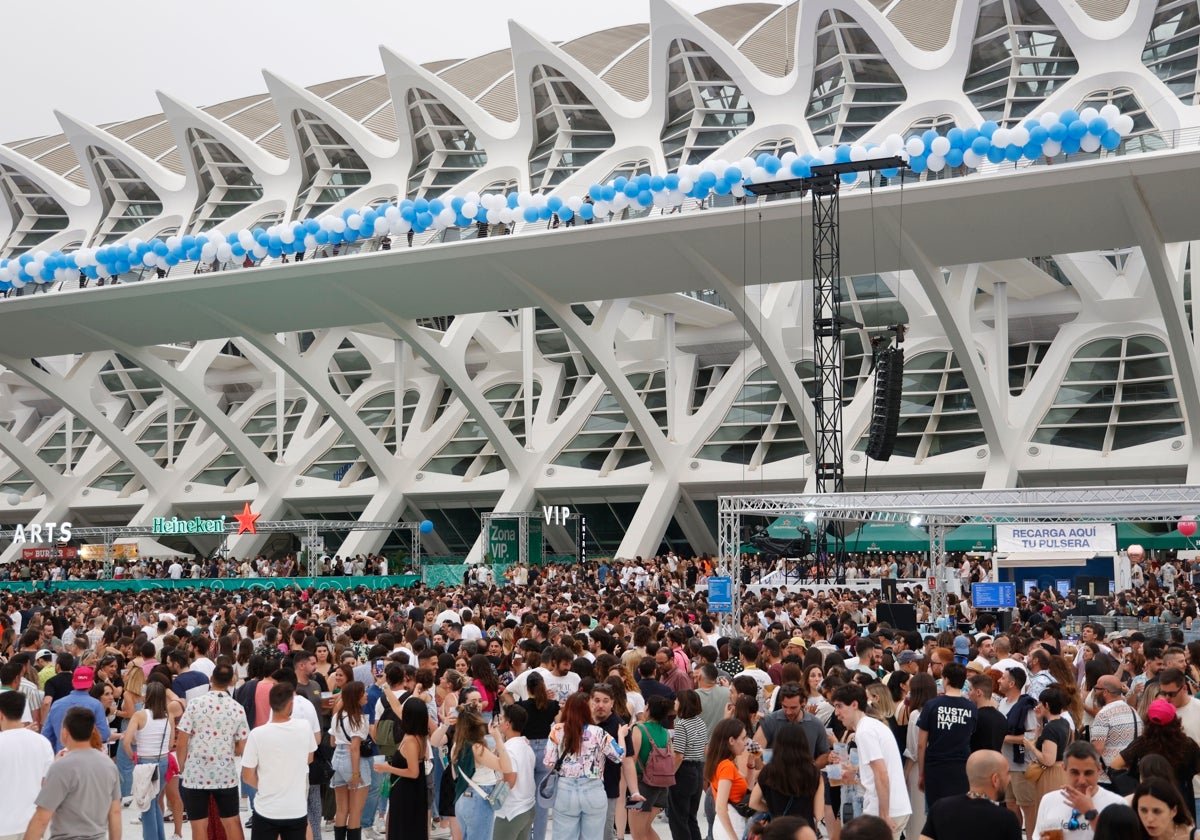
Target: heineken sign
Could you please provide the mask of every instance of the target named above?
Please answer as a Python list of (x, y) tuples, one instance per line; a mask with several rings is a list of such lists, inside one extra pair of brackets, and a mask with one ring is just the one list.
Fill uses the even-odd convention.
[(177, 517), (155, 517), (152, 522), (152, 532), (157, 535), (204, 534), (225, 534), (225, 516), (214, 519), (205, 519), (198, 516), (191, 519), (182, 520)]

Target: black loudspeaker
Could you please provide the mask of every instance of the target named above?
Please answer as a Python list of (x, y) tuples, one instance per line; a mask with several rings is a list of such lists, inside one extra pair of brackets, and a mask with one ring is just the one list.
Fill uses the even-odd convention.
[(881, 581), (881, 592), (882, 600), (886, 602), (897, 602), (897, 580), (893, 578), (883, 578)]
[(877, 605), (876, 612), (877, 621), (888, 623), (894, 630), (909, 631), (917, 630), (916, 610), (914, 605), (903, 603), (889, 603), (881, 602)]
[(904, 367), (904, 354), (900, 347), (892, 347), (881, 352), (878, 357), (875, 372), (876, 377), (873, 406), (866, 454), (872, 459), (879, 461), (888, 461), (892, 454), (898, 429)]

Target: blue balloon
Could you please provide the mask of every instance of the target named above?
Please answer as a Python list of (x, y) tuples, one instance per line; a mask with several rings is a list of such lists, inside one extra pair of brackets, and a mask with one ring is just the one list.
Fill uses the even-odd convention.
[(971, 148), (975, 139), (981, 135), (977, 127), (969, 127), (963, 130), (964, 151), (967, 148)]
[(842, 182), (848, 185), (853, 184), (858, 180), (859, 173), (855, 172), (845, 172), (840, 175)]
[(769, 156), (764, 167), (769, 174), (773, 175), (779, 172), (782, 167), (782, 162), (780, 159), (773, 156)]
[(731, 190), (731, 185), (726, 179), (720, 179), (715, 185), (713, 189), (718, 195), (728, 195)]
[(946, 136), (950, 143), (952, 149), (964, 150), (967, 146), (964, 139), (964, 131), (957, 126), (950, 129)]
[[(156, 239), (152, 244), (152, 249), (155, 254), (160, 257), (165, 256), (169, 249), (164, 241)], [(234, 242), (238, 241), (235, 236)]]
[(1077, 119), (1068, 124), (1068, 136), (1075, 139), (1082, 139), (1088, 132), (1087, 124), (1082, 119)]
[(963, 150), (953, 147), (945, 154), (945, 160), (947, 165), (952, 168), (956, 168), (962, 166), (963, 162)]
[(1108, 151), (1112, 151), (1118, 148), (1121, 143), (1121, 136), (1116, 130), (1109, 128), (1100, 137), (1101, 147)]
[[(712, 189), (717, 184), (717, 177), (711, 172), (705, 171), (698, 176), (696, 183), (697, 185), (706, 189)], [(738, 176), (740, 179), (740, 169)]]
[(649, 189), (651, 177), (648, 173), (642, 173), (636, 177), (636, 182), (640, 191)]
[(925, 145), (926, 149), (929, 149), (932, 143), (939, 135), (937, 131), (931, 128), (922, 133), (921, 138)]
[(799, 178), (807, 178), (812, 176), (811, 165), (804, 159), (798, 158), (792, 161), (790, 168), (792, 175)]
[(348, 218), (356, 213), (356, 209), (348, 207), (341, 210), (341, 218), (344, 220), (348, 220)]
[(433, 215), (427, 211), (425, 212), (418, 212), (417, 217), (417, 222), (424, 230), (431, 226), (433, 222)]
[(420, 198), (414, 201), (414, 207), (417, 213), (420, 214), (429, 211), (429, 203), (425, 198)]
[(1069, 136), (1062, 141), (1062, 150), (1065, 154), (1069, 155), (1078, 153), (1080, 150), (1080, 139)]
[(989, 139), (983, 136), (979, 136), (974, 139), (971, 144), (972, 151), (981, 156), (988, 154), (988, 153), (992, 147)]
[(599, 184), (593, 184), (588, 190), (588, 196), (592, 198), (593, 201), (598, 201), (603, 200), (603, 185)]
[(983, 122), (979, 128), (979, 131), (981, 135), (990, 139), (999, 127), (996, 121), (988, 120)]
[(1106, 119), (1098, 116), (1088, 123), (1088, 132), (1098, 137), (1104, 134), (1104, 133), (1108, 128), (1108, 123)]
[(1049, 139), (1060, 143), (1067, 139), (1068, 133), (1068, 129), (1066, 125), (1062, 123), (1056, 123), (1048, 129)]
[(993, 146), (986, 151), (986, 157), (988, 161), (994, 164), (997, 164), (1005, 160), (1006, 156), (1006, 152), (1005, 148)]
[(635, 199), (639, 192), (641, 191), (636, 181), (628, 181), (623, 190), (624, 195), (631, 199)]
[(602, 200), (610, 202), (615, 198), (616, 191), (615, 186), (607, 185), (603, 187), (602, 194)]
[(320, 229), (320, 223), (315, 219), (306, 219), (303, 224), (306, 232), (315, 235)]
[(406, 207), (401, 209), (400, 214), (402, 219), (410, 223), (414, 222), (417, 214), (415, 208), (411, 207)]
[(654, 175), (649, 180), (649, 189), (653, 192), (658, 192), (663, 190), (665, 186), (665, 179), (661, 176)]
[(574, 212), (569, 207), (565, 206), (558, 211), (559, 218), (564, 222), (570, 221), (574, 216)]
[(523, 213), (524, 220), (528, 223), (535, 223), (538, 219), (538, 212), (537, 208), (531, 207), (526, 207)]
[(629, 180), (626, 176), (622, 175), (614, 179), (612, 186), (617, 190), (624, 191), (625, 186), (628, 184)]
[(636, 197), (638, 204), (643, 207), (650, 207), (653, 203), (653, 194), (647, 189), (639, 191)]
[(1059, 121), (1065, 125), (1069, 125), (1076, 120), (1080, 119), (1079, 113), (1073, 109), (1066, 109), (1059, 114)]
[(770, 155), (766, 152), (761, 152), (756, 159), (756, 165), (761, 167), (766, 168), (767, 163), (766, 162)]
[[(329, 241), (329, 232), (321, 229), (312, 235), (317, 244), (327, 244)], [(238, 253), (240, 246), (235, 246), (233, 250), (235, 254), (241, 256)], [(241, 251), (244, 255), (244, 250)]]
[(557, 196), (551, 196), (547, 201), (547, 205), (545, 205), (551, 209), (551, 211), (556, 213), (563, 207), (563, 202), (561, 198)]
[(664, 187), (668, 190), (674, 190), (678, 189), (680, 181), (679, 175), (675, 173), (671, 173), (664, 177)]
[(1015, 162), (1019, 160), (1023, 153), (1023, 147), (1013, 144), (1005, 147), (1004, 152), (1005, 159), (1011, 162)]
[(1039, 124), (1029, 129), (1030, 142), (1040, 145), (1044, 144), (1049, 138), (1049, 131), (1044, 127)]
[(927, 158), (923, 154), (909, 157), (909, 169), (915, 174), (920, 174), (927, 169)]
[(743, 176), (740, 168), (735, 166), (729, 166), (724, 173), (724, 180), (730, 183), (736, 183), (741, 181)]
[[(434, 199), (429, 202), (428, 210), (434, 216), (438, 215), (446, 209), (445, 203), (440, 199)], [(363, 219), (366, 219), (365, 214)]]
[(1043, 155), (1043, 148), (1042, 144), (1031, 142), (1026, 145), (1022, 151), (1023, 156), (1030, 160), (1036, 160)]
[[(23, 267), (29, 263), (34, 261), (33, 255), (29, 253), (24, 253), (18, 259), (18, 263)], [(97, 258), (99, 261), (99, 252), (97, 252)], [(100, 251), (106, 250), (102, 248)]]
[[(246, 251), (238, 242), (230, 246), (232, 254), (237, 257), (241, 257), (245, 255)], [(313, 234), (319, 243), (323, 243), (327, 238), (323, 231), (318, 234)]]
[(434, 529), (434, 523), (427, 519), (421, 522), (419, 526), (420, 533), (425, 534), (431, 533)]
[(509, 209), (517, 209), (519, 206), (519, 200), (517, 192), (510, 192), (506, 198), (506, 203)]
[(487, 209), (481, 206), (477, 210), (474, 220), (477, 222), (487, 222)]
[(585, 203), (580, 207), (579, 216), (586, 221), (589, 221), (593, 219), (595, 215), (595, 210), (592, 204)]

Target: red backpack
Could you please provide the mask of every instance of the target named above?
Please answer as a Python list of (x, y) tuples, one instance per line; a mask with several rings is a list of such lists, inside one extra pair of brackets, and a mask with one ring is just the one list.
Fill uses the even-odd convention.
[(666, 744), (660, 746), (655, 743), (644, 723), (639, 725), (642, 735), (650, 744), (650, 751), (642, 770), (642, 781), (646, 784), (656, 787), (672, 787), (675, 783), (675, 759), (669, 748), (669, 737)]

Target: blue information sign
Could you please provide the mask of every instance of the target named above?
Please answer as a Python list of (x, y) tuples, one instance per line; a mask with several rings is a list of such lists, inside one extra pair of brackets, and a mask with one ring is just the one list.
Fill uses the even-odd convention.
[(710, 613), (732, 613), (732, 596), (731, 577), (710, 577), (708, 581), (708, 601)]
[(980, 609), (1011, 608), (1016, 606), (1016, 587), (1014, 583), (973, 583), (972, 588), (972, 601), (975, 608)]

